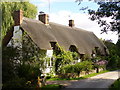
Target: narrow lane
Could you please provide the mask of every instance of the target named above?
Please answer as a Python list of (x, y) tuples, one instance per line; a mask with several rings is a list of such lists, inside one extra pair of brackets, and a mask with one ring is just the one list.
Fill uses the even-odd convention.
[(118, 71), (113, 71), (101, 74), (90, 78), (76, 81), (72, 82), (71, 81), (71, 85), (70, 83), (66, 88), (108, 88), (113, 82), (114, 84), (114, 81), (118, 79), (119, 77), (120, 79), (120, 70), (116, 70)]

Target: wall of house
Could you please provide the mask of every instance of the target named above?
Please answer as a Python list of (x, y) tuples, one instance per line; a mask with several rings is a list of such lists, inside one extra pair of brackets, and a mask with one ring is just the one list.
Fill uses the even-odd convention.
[(22, 47), (24, 55), (23, 54), (23, 58), (26, 62), (27, 60), (27, 59), (31, 61), (37, 60), (38, 62), (39, 64), (40, 62), (39, 68), (40, 66), (40, 71), (41, 69), (43, 73), (50, 73), (52, 66), (52, 59), (51, 61), (53, 54), (53, 50), (42, 50), (37, 46), (26, 32), (23, 32), (23, 37), (22, 35), (23, 40), (22, 44), (23, 43)]
[(9, 42), (7, 46), (10, 46), (22, 48), (22, 31), (19, 26), (14, 26), (13, 36), (11, 40)]

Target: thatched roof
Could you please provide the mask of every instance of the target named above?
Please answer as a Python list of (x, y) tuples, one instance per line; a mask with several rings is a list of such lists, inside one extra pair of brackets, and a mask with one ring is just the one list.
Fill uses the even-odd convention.
[(69, 49), (71, 45), (77, 46), (75, 47), (77, 48), (79, 53), (82, 54), (86, 54), (90, 55), (92, 54), (92, 50), (96, 47), (99, 47), (100, 53), (104, 55), (105, 55), (107, 51), (105, 51), (105, 47), (107, 49), (105, 45), (97, 38), (93, 32), (87, 31), (79, 28), (66, 26), (50, 22), (49, 21), (49, 25), (46, 25), (41, 22), (42, 21), (36, 20), (35, 20), (27, 18), (25, 18), (24, 16), (23, 21), (21, 25), (21, 28), (28, 33), (28, 34), (31, 38), (37, 45), (40, 49), (46, 49), (44, 50), (52, 49), (50, 43), (51, 42), (56, 42), (66, 50), (70, 50)]

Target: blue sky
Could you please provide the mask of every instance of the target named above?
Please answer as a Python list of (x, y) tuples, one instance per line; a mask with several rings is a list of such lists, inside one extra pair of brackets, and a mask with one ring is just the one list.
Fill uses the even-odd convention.
[(82, 14), (83, 11), (78, 10), (82, 7), (86, 7), (87, 6), (91, 9), (97, 10), (98, 6), (97, 3), (93, 3), (92, 1), (90, 2), (86, 2), (88, 1), (82, 2), (79, 6), (77, 1), (76, 3), (75, 0), (60, 0), (62, 1), (58, 0), (43, 0), (45, 1), (41, 0), (30, 0), (30, 2), (34, 4), (38, 7), (38, 11), (43, 11), (47, 13), (49, 13), (49, 1), (50, 3), (50, 10), (52, 13), (57, 12), (63, 10), (72, 11), (70, 12), (76, 13), (81, 12)]
[[(108, 34), (99, 34), (101, 33), (101, 29), (97, 23), (98, 22), (92, 21), (89, 19), (88, 18), (90, 17), (87, 12), (86, 10), (84, 14), (84, 11), (80, 11), (80, 8), (85, 7), (89, 6), (87, 7), (90, 9), (97, 10), (99, 6), (98, 7), (97, 3), (92, 2), (94, 1), (84, 1), (79, 5), (74, 1), (76, 0), (30, 0), (30, 2), (37, 6), (38, 10), (38, 14), (41, 10), (42, 11), (48, 14), (49, 14), (50, 20), (50, 22), (53, 22), (61, 24), (68, 26), (68, 21), (69, 19), (73, 19), (75, 22), (75, 27), (82, 28), (82, 29), (94, 32), (94, 34), (98, 37), (103, 39), (110, 40), (110, 39), (115, 43), (116, 43), (118, 38), (116, 34), (116, 33), (109, 32)], [(108, 18), (105, 20), (109, 21), (112, 19)], [(49, 4), (50, 6), (50, 8), (49, 8)], [(49, 13), (49, 9), (50, 9), (50, 11)], [(49, 3), (50, 1), (50, 4)]]

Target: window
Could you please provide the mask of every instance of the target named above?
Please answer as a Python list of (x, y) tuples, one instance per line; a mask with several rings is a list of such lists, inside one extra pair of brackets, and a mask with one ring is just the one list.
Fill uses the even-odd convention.
[(50, 42), (52, 49), (55, 50), (57, 49), (56, 42)]
[(71, 45), (69, 49), (71, 52), (78, 52), (78, 51), (75, 45)]
[(95, 51), (98, 56), (99, 54), (99, 47), (95, 47)]

